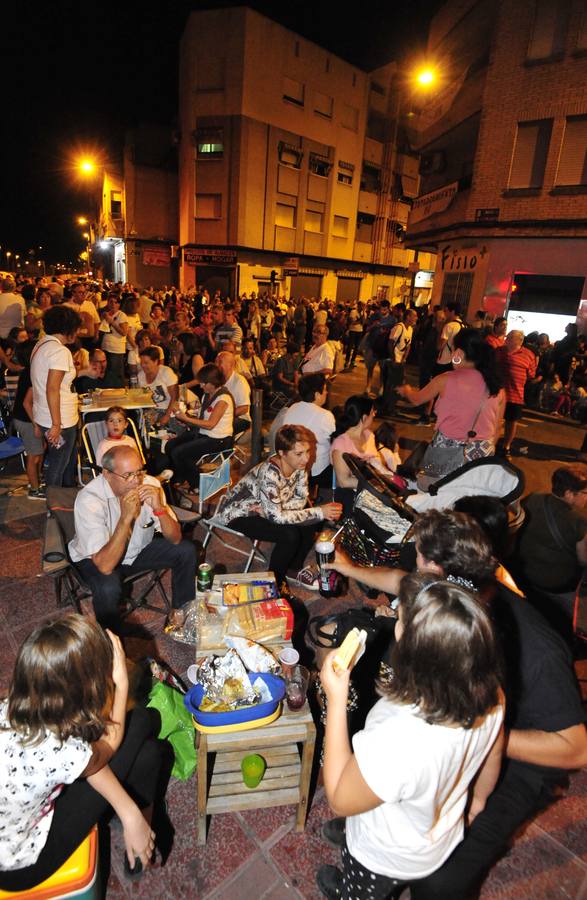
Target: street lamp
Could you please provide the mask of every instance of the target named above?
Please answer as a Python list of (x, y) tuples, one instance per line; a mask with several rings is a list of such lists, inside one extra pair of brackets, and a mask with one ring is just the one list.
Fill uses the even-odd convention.
[(80, 225), (84, 226), (84, 225), (88, 224), (88, 219), (84, 216), (79, 216), (77, 219), (77, 223)]
[(91, 175), (95, 172), (96, 166), (94, 162), (88, 158), (84, 158), (79, 161), (78, 166), (81, 173), (86, 176)]
[(432, 85), (436, 80), (436, 74), (434, 70), (430, 68), (425, 68), (420, 71), (416, 76), (416, 80), (419, 85), (423, 87), (428, 87)]

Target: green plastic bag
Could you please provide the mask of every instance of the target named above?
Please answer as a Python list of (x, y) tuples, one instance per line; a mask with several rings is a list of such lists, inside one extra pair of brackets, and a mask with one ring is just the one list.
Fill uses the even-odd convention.
[(181, 780), (186, 780), (195, 772), (197, 761), (195, 743), (195, 731), (191, 715), (185, 707), (182, 694), (171, 686), (160, 681), (156, 681), (150, 692), (148, 706), (157, 709), (160, 713), (162, 724), (159, 738), (168, 740), (174, 751), (175, 760), (171, 775)]

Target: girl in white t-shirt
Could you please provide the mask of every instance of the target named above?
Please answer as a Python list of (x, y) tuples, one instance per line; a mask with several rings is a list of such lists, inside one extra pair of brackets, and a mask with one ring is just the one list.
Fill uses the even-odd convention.
[(334, 650), (327, 656), (320, 675), (328, 701), (325, 738), (324, 783), (330, 806), (338, 816), (346, 816), (346, 843), (342, 852), (342, 871), (332, 866), (322, 866), (317, 875), (319, 887), (327, 897), (385, 899), (404, 883), (425, 877), (441, 866), (462, 838), (470, 784), (474, 784), (468, 808), (469, 823), (482, 809), (498, 778), (503, 746), (503, 696), (499, 682), (496, 644), (489, 616), (471, 591), (450, 580), (437, 580), (430, 574), (409, 574), (402, 580), (395, 644), (391, 652), (392, 678), (379, 686), (380, 700), (372, 707), (363, 730), (354, 735), (352, 750), (348, 737), (346, 708), (350, 673), (333, 669)]
[(161, 766), (163, 745), (156, 739), (160, 729), (160, 717), (152, 710), (137, 707), (126, 717), (128, 681), (124, 651), (118, 638), (89, 618), (73, 613), (41, 622), (27, 638), (19, 650), (7, 700), (0, 702), (0, 890), (27, 891), (57, 871), (101, 817), (114, 810), (122, 823), (126, 851), (125, 866), (148, 865), (154, 852), (155, 836), (149, 824)]

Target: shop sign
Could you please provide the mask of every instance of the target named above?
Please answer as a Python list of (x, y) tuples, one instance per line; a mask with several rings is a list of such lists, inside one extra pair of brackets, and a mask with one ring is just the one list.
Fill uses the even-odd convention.
[(335, 270), (335, 274), (340, 278), (357, 279), (359, 280), (367, 276), (367, 273), (361, 271), (351, 270)]
[(282, 276), (296, 276), (299, 272), (299, 257), (290, 257), (285, 259), (282, 268)]
[(493, 222), (499, 220), (500, 208), (477, 208), (475, 212), (475, 222)]
[(447, 272), (466, 271), (473, 271), (488, 252), (486, 246), (479, 248), (455, 248), (450, 245), (447, 245), (440, 249), (439, 259), (442, 270)]
[(205, 265), (234, 266), (237, 262), (237, 253), (229, 250), (221, 249), (210, 249), (208, 248), (200, 250), (196, 248), (183, 248), (183, 258), (184, 264), (193, 265)]
[(146, 266), (163, 267), (169, 267), (171, 256), (169, 247), (151, 246), (144, 246), (142, 249), (142, 264)]
[(458, 191), (458, 182), (454, 182), (437, 190), (421, 196), (415, 199), (409, 217), (409, 227), (435, 214), (445, 211), (451, 204)]

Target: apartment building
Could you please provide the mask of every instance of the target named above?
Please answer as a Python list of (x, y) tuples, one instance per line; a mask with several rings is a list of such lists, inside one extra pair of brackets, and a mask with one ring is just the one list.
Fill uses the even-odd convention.
[[(407, 241), (410, 247), (438, 251), (432, 303), (458, 301), (470, 319), (479, 308), (502, 314), (506, 309), (510, 320), (526, 330), (543, 329), (531, 316), (540, 312), (582, 322), (587, 271), (587, 8), (582, 0), (451, 0), (434, 16), (429, 33), (428, 56), (438, 66), (439, 86), (418, 118), (418, 135), (414, 143), (421, 154), (420, 170), (421, 186), (409, 219)], [(565, 323), (561, 320), (555, 327), (557, 338)]]
[(121, 166), (110, 165), (104, 170), (96, 235), (98, 242), (94, 254), (105, 276), (146, 288), (177, 284), (178, 204), (177, 147), (171, 128), (150, 124), (144, 124), (127, 133)]
[(418, 164), (415, 155), (396, 152), (398, 126), (395, 65), (391, 64), (369, 74), (254, 11), (241, 7), (191, 13), (181, 42), (180, 69), (179, 233), (182, 287), (200, 283), (229, 295), (272, 290), (289, 297), (302, 295), (342, 300), (365, 299), (377, 294), (396, 300), (412, 290), (427, 300), (434, 261), (430, 253), (421, 253), (419, 262), (403, 242), (411, 199), (418, 194)]

